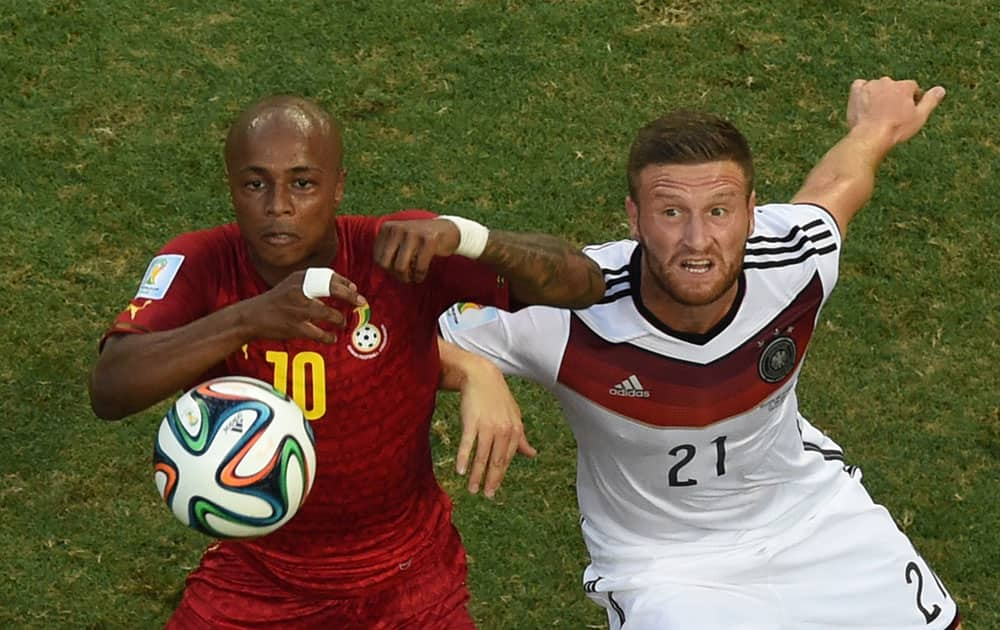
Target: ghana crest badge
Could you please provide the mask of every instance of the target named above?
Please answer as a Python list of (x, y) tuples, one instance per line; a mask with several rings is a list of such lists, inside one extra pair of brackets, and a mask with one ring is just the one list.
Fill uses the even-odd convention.
[(793, 339), (787, 336), (779, 336), (768, 343), (761, 353), (758, 365), (758, 371), (761, 378), (768, 383), (776, 383), (788, 376), (795, 366), (796, 356), (796, 345)]
[(387, 333), (384, 325), (377, 326), (371, 323), (371, 309), (369, 303), (354, 309), (359, 319), (351, 335), (351, 342), (348, 348), (349, 352), (357, 358), (365, 360), (374, 358), (380, 354), (387, 341)]

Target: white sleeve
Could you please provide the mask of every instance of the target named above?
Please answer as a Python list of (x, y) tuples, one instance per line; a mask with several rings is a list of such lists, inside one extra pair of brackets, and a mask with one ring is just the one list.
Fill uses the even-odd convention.
[(442, 337), (464, 349), (488, 358), (506, 374), (525, 377), (546, 387), (556, 383), (569, 332), (569, 311), (551, 307), (535, 306), (524, 308), (514, 313), (468, 303), (457, 303), (439, 317), (439, 327)]
[(827, 210), (818, 205), (805, 203), (776, 203), (758, 206), (755, 211), (756, 224), (753, 235), (749, 238), (745, 254), (744, 269), (771, 269), (798, 265), (805, 278), (811, 277), (814, 272), (820, 274), (825, 300), (830, 296), (838, 278), (842, 239), (835, 219)]
[[(814, 216), (814, 221), (821, 221), (826, 228), (822, 230), (814, 230), (811, 237), (818, 253), (816, 257), (816, 265), (822, 281), (824, 290), (824, 302), (829, 298), (839, 276), (839, 265), (842, 248), (842, 237), (837, 223), (832, 214), (821, 206), (814, 204), (793, 204), (797, 211)], [(807, 220), (805, 225), (810, 225)]]

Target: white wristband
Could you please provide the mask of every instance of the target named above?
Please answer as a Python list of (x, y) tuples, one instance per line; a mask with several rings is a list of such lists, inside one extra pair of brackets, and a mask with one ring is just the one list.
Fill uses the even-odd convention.
[(334, 275), (334, 270), (330, 268), (308, 268), (304, 276), (302, 290), (306, 297), (312, 299), (320, 297), (328, 297), (331, 295), (330, 284)]
[(486, 246), (489, 235), (489, 229), (478, 222), (457, 216), (442, 215), (437, 218), (450, 221), (458, 228), (460, 235), (459, 244), (454, 254), (473, 259), (478, 259), (482, 254)]

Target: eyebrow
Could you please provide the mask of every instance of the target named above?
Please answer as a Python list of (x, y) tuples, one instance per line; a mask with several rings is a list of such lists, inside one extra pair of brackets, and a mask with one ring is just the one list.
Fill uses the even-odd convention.
[[(302, 165), (290, 168), (290, 172), (296, 174), (310, 172), (323, 172), (322, 168)], [(265, 174), (269, 172), (269, 170), (263, 166), (253, 165), (249, 165), (239, 170), (239, 173), (251, 172), (259, 174)]]
[[(654, 199), (664, 199), (668, 200), (684, 198), (686, 195), (668, 190), (669, 191), (654, 191), (652, 195)], [(719, 190), (712, 193), (709, 199), (718, 199), (725, 198), (740, 197), (741, 195), (738, 191), (730, 189), (728, 190)]]
[(728, 190), (722, 190), (715, 192), (712, 196), (712, 198), (721, 198), (740, 197), (742, 196), (740, 192), (735, 190), (730, 189)]

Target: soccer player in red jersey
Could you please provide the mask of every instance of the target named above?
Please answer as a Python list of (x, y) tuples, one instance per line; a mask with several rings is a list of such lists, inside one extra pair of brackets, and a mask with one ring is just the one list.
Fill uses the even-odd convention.
[[(317, 476), (310, 497), (293, 520), (267, 537), (212, 545), (188, 580), (184, 596), (168, 628), (470, 628), (464, 549), (451, 520), (451, 503), (434, 478), (428, 429), (439, 385), (460, 388), (463, 375), (441, 368), (437, 339), (437, 316), (457, 300), (507, 307), (512, 303), (584, 307), (603, 295), (604, 281), (596, 264), (557, 237), (494, 231), (458, 218), (441, 219), (419, 210), (378, 217), (336, 215), (344, 191), (343, 149), (337, 122), (314, 103), (294, 97), (273, 97), (257, 103), (237, 117), (226, 140), (225, 158), (236, 223), (181, 235), (168, 243), (151, 262), (136, 294), (105, 335), (88, 385), (95, 414), (112, 420), (133, 414), (210, 377), (239, 374), (268, 381), (297, 400), (311, 422), (317, 442)], [(530, 453), (518, 416), (483, 418), (465, 412), (459, 469), (469, 457), (472, 437), (479, 441), (469, 485), (474, 492), (485, 473), (485, 494), (492, 495), (516, 450)]]

